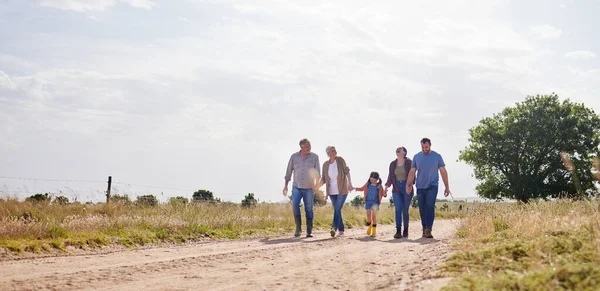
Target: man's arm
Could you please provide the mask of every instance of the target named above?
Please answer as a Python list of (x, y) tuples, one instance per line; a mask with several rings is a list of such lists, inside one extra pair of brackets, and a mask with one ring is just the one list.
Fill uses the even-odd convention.
[(290, 158), (286, 169), (286, 173), (284, 178), (285, 182), (283, 191), (283, 195), (287, 197), (288, 187), (289, 182), (291, 179), (292, 174), (293, 170), (293, 161), (291, 156)]
[(315, 163), (313, 166), (313, 167), (316, 171), (316, 173), (313, 178), (315, 179), (314, 182), (314, 186), (313, 190), (316, 192), (322, 185), (320, 182), (321, 171), (320, 164), (318, 156), (317, 155)]
[(439, 170), (442, 177), (443, 182), (445, 186), (445, 189), (444, 194), (446, 197), (451, 194), (449, 186), (448, 178), (448, 174), (446, 169), (444, 168), (446, 167), (440, 167)]

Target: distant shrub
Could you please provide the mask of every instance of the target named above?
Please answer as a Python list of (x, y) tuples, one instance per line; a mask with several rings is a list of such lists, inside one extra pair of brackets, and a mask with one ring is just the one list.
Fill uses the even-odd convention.
[(365, 202), (363, 196), (359, 195), (356, 195), (350, 202), (350, 204), (355, 207), (365, 206)]
[(131, 203), (131, 201), (127, 194), (123, 195), (115, 194), (110, 196), (110, 202), (112, 203), (125, 205), (126, 204)]
[(146, 195), (144, 195), (138, 196), (135, 203), (137, 204), (135, 205), (155, 206), (158, 205), (158, 201), (156, 197), (154, 195), (150, 194)]
[(46, 194), (37, 193), (39, 194), (35, 194), (27, 198), (26, 197), (26, 201), (34, 202), (39, 203), (49, 203), (51, 199), (49, 193), (44, 193)]
[(67, 197), (63, 196), (59, 196), (54, 199), (53, 203), (62, 205), (66, 205), (69, 204), (69, 199)]
[(321, 190), (317, 190), (314, 194), (314, 199), (313, 204), (319, 206), (325, 205), (327, 204), (327, 200), (323, 191)]
[(242, 201), (242, 206), (245, 207), (255, 206), (257, 203), (258, 202), (256, 198), (255, 200), (254, 193), (248, 193)]
[(185, 197), (181, 196), (175, 196), (177, 197), (172, 197), (169, 199), (169, 203), (172, 204), (182, 204), (184, 205), (189, 203), (189, 199)]

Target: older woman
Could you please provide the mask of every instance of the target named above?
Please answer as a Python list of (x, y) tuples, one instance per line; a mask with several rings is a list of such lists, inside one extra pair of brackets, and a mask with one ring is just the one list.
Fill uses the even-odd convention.
[(332, 228), (330, 232), (331, 236), (335, 238), (336, 230), (338, 231), (338, 237), (344, 234), (344, 224), (341, 211), (348, 194), (353, 188), (351, 182), (350, 173), (345, 161), (342, 157), (337, 156), (337, 152), (335, 146), (327, 146), (326, 152), (329, 159), (323, 163), (322, 172), (321, 185), (326, 184), (326, 194), (330, 197), (334, 210), (334, 215), (332, 224)]
[[(406, 157), (407, 151), (405, 147), (398, 147), (396, 150), (396, 154), (397, 158), (390, 163), (388, 177), (385, 190), (386, 192), (391, 185), (394, 187), (392, 191), (395, 210), (396, 227), (397, 231), (393, 238), (408, 237), (409, 215), (409, 209), (414, 193), (407, 194), (406, 189), (407, 178), (411, 168), (411, 159)], [(402, 222), (404, 222), (404, 229), (401, 234), (401, 230)]]

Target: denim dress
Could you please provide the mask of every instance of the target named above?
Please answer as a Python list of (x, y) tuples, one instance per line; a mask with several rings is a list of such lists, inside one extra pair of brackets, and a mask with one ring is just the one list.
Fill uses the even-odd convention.
[(379, 208), (379, 184), (373, 185), (370, 183), (368, 183), (368, 190), (365, 203), (365, 209), (368, 210), (375, 209), (373, 210), (378, 210)]

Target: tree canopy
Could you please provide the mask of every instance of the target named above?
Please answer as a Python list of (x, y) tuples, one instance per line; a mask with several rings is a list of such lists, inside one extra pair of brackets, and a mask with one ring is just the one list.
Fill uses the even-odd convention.
[(194, 192), (192, 196), (192, 200), (195, 202), (218, 202), (221, 200), (219, 199), (214, 197), (213, 193), (211, 191), (202, 189), (203, 190), (198, 190)]
[[(525, 100), (490, 117), (482, 119), (476, 127), (470, 129), (469, 145), (460, 152), (459, 159), (474, 167), (474, 177), (481, 181), (476, 187), (479, 196), (492, 199), (507, 198), (527, 202), (533, 198), (541, 198), (545, 199), (564, 195), (571, 198), (579, 198), (585, 196), (587, 191), (594, 189), (593, 175), (591, 162), (594, 157), (600, 156), (600, 117), (591, 109), (567, 99), (561, 102), (557, 94), (528, 96)], [(572, 167), (565, 167), (560, 153), (571, 163)]]

